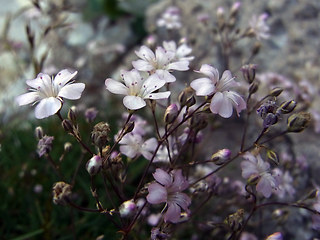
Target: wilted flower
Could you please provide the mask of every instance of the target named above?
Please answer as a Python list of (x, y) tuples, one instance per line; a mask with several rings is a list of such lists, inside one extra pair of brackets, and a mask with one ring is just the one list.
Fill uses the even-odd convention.
[(157, 138), (151, 138), (145, 141), (143, 139), (141, 135), (137, 134), (135, 134), (131, 132), (132, 133), (129, 133), (124, 136), (123, 137), (119, 143), (120, 144), (121, 144), (120, 148), (120, 152), (130, 158), (134, 158), (143, 155), (146, 159), (151, 160), (151, 159), (156, 148), (158, 143), (156, 139)]
[(79, 99), (86, 85), (82, 83), (74, 83), (70, 80), (77, 74), (77, 71), (71, 74), (68, 70), (64, 69), (57, 74), (53, 80), (48, 74), (39, 73), (36, 79), (30, 80), (25, 81), (31, 88), (29, 93), (26, 93), (17, 97), (16, 100), (20, 106), (32, 103), (38, 103), (35, 109), (35, 115), (37, 119), (42, 119), (55, 114), (61, 109), (63, 102), (63, 98), (74, 100)]
[(241, 162), (242, 173), (242, 177), (249, 179), (257, 178), (257, 183), (256, 188), (257, 192), (260, 192), (264, 197), (268, 198), (271, 196), (272, 190), (278, 187), (278, 183), (276, 179), (270, 172), (270, 164), (262, 159), (260, 155), (254, 156), (254, 155), (250, 153), (246, 153), (243, 157), (244, 157), (245, 161)]
[(169, 97), (171, 91), (153, 93), (165, 85), (166, 81), (159, 78), (158, 74), (153, 74), (145, 80), (136, 69), (129, 71), (124, 71), (121, 75), (123, 79), (123, 83), (109, 78), (105, 80), (106, 89), (115, 94), (119, 94), (124, 95), (123, 102), (124, 106), (131, 110), (136, 110), (142, 108), (146, 105), (145, 99), (165, 99)]
[(177, 79), (169, 72), (172, 70), (185, 71), (189, 69), (188, 64), (189, 66), (189, 61), (184, 59), (180, 60), (176, 60), (176, 52), (171, 51), (167, 51), (161, 47), (156, 47), (155, 53), (149, 48), (145, 46), (141, 46), (139, 51), (135, 51), (136, 55), (141, 59), (131, 62), (134, 68), (140, 71), (144, 71), (149, 72), (152, 74), (157, 73), (159, 77), (167, 82), (173, 82)]
[(196, 92), (196, 96), (209, 96), (213, 95), (211, 100), (210, 109), (212, 113), (218, 114), (222, 117), (227, 118), (231, 117), (233, 110), (233, 106), (236, 110), (238, 115), (243, 110), (246, 108), (246, 103), (239, 94), (235, 92), (230, 90), (236, 83), (229, 70), (225, 70), (220, 80), (219, 77), (219, 73), (217, 69), (209, 65), (205, 64), (201, 66), (201, 67), (199, 72), (207, 76), (207, 78), (201, 78), (193, 80), (190, 85)]
[(164, 221), (167, 222), (177, 223), (179, 221), (181, 213), (181, 209), (187, 212), (189, 212), (188, 206), (191, 204), (191, 199), (186, 194), (181, 192), (189, 186), (188, 182), (182, 175), (182, 170), (175, 170), (169, 173), (159, 168), (152, 174), (157, 182), (155, 183), (151, 183), (148, 188), (149, 193), (147, 196), (147, 201), (152, 204), (166, 203), (168, 207), (166, 212), (164, 215)]
[(270, 36), (269, 31), (269, 27), (266, 23), (267, 17), (268, 19), (268, 14), (264, 13), (260, 15), (259, 16), (253, 15), (249, 22), (250, 29), (249, 31), (255, 35), (258, 40), (264, 39), (268, 39)]

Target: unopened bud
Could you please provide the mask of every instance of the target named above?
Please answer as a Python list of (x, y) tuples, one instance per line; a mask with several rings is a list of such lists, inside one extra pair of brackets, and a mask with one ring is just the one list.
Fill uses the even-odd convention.
[(71, 107), (68, 112), (68, 119), (74, 124), (76, 124), (76, 116), (75, 111), (71, 110), (73, 109)]
[(230, 12), (230, 16), (232, 17), (236, 16), (241, 5), (241, 2), (238, 1), (234, 3), (233, 4), (231, 7)]
[(72, 148), (72, 144), (70, 142), (66, 142), (64, 145), (64, 151), (66, 152), (70, 152)]
[(130, 122), (126, 124), (124, 131), (125, 134), (132, 132), (135, 126), (135, 123), (132, 121), (130, 121)]
[(225, 11), (223, 7), (218, 7), (216, 12), (218, 21), (218, 26), (221, 31), (224, 27), (225, 25)]
[(199, 130), (203, 129), (207, 126), (208, 122), (207, 120), (207, 116), (201, 113), (196, 113), (198, 114), (194, 114), (192, 118), (191, 117), (190, 126), (191, 128), (199, 131)]
[(278, 118), (277, 115), (276, 115), (272, 113), (267, 113), (267, 114), (263, 122), (263, 126), (264, 128), (268, 128), (272, 125), (276, 124), (278, 122)]
[(272, 89), (269, 94), (269, 96), (278, 97), (283, 91), (283, 89), (278, 87), (277, 87), (273, 89)]
[(107, 144), (109, 140), (108, 136), (110, 132), (110, 128), (108, 123), (102, 122), (99, 123), (95, 125), (91, 134), (91, 138), (94, 144), (100, 148), (102, 148), (107, 145)]
[(102, 160), (100, 156), (96, 155), (94, 156), (88, 161), (86, 165), (86, 169), (91, 176), (95, 175), (100, 171), (102, 164)]
[(66, 204), (70, 198), (72, 193), (71, 189), (72, 189), (71, 185), (64, 182), (58, 182), (53, 185), (53, 202), (56, 204), (66, 205)]
[(196, 103), (195, 96), (194, 98), (194, 93), (191, 87), (188, 87), (184, 89), (180, 94), (178, 98), (179, 100), (179, 102), (181, 106), (185, 106), (190, 107)]
[(222, 149), (212, 155), (211, 158), (212, 161), (217, 165), (221, 165), (225, 163), (229, 160), (231, 155), (231, 151), (228, 149)]
[(170, 124), (177, 118), (179, 111), (178, 106), (176, 104), (172, 104), (168, 106), (165, 112), (164, 117), (164, 121), (166, 124)]
[(244, 79), (250, 84), (254, 81), (255, 78), (257, 65), (253, 64), (250, 64), (242, 66), (241, 70), (243, 74)]
[(294, 100), (290, 100), (292, 101), (287, 101), (281, 104), (281, 106), (277, 109), (277, 113), (278, 112), (282, 114), (287, 114), (292, 112), (295, 108), (297, 104)]
[(272, 150), (268, 150), (267, 153), (267, 158), (273, 162), (277, 165), (279, 164), (279, 158), (277, 153)]
[(305, 200), (308, 199), (313, 199), (317, 197), (318, 195), (319, 194), (317, 189), (314, 189), (310, 191), (305, 198)]
[(62, 126), (66, 132), (72, 132), (73, 130), (73, 126), (72, 122), (68, 119), (64, 119), (62, 122)]
[(39, 126), (35, 128), (35, 135), (37, 139), (38, 140), (42, 139), (44, 135), (44, 134), (43, 130), (41, 126)]
[(253, 93), (257, 92), (258, 88), (259, 88), (259, 84), (257, 82), (253, 82), (250, 86), (249, 89), (249, 93), (251, 94), (255, 94)]
[(95, 119), (98, 113), (99, 112), (95, 109), (97, 108), (91, 107), (93, 108), (88, 108), (85, 112), (85, 116), (86, 120), (88, 123), (92, 123)]
[(237, 231), (241, 229), (243, 223), (244, 211), (243, 209), (242, 209), (237, 210), (234, 214), (230, 214), (225, 220), (224, 223), (228, 225), (233, 231)]
[(288, 119), (287, 128), (288, 133), (289, 132), (300, 132), (304, 130), (304, 129), (308, 127), (311, 120), (311, 116), (310, 113), (302, 112), (291, 115)]
[(261, 44), (260, 42), (256, 42), (251, 51), (252, 52), (252, 56), (254, 56), (258, 54), (260, 52)]
[(137, 207), (133, 200), (130, 200), (123, 202), (119, 208), (119, 212), (122, 218), (123, 217), (129, 217), (131, 216), (136, 212), (137, 208)]
[(250, 176), (247, 181), (247, 184), (250, 185), (256, 185), (258, 182), (260, 178), (260, 175), (255, 174), (251, 176)]

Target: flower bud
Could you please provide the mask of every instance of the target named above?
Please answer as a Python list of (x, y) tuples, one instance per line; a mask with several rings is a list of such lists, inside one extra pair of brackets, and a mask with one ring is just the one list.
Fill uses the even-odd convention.
[(76, 116), (75, 111), (71, 110), (73, 109), (71, 107), (68, 112), (68, 119), (74, 124), (76, 124)]
[(256, 174), (252, 175), (248, 178), (247, 183), (249, 185), (256, 185), (258, 182), (260, 178), (260, 175)]
[(38, 141), (39, 140), (42, 138), (43, 138), (44, 134), (43, 130), (41, 126), (39, 126), (35, 128), (35, 135)]
[(132, 216), (135, 212), (137, 208), (137, 207), (133, 200), (132, 199), (124, 202), (123, 202), (119, 208), (119, 212), (121, 217), (128, 217)]
[(268, 128), (272, 125), (276, 124), (278, 122), (278, 118), (277, 115), (276, 115), (272, 113), (267, 113), (266, 117), (264, 118), (263, 125), (264, 128)]
[(103, 122), (99, 122), (99, 123), (95, 125), (91, 134), (91, 138), (94, 144), (100, 148), (102, 148), (107, 145), (107, 144), (109, 141), (108, 135), (110, 132), (110, 128), (108, 123)]
[(86, 165), (86, 169), (91, 176), (95, 175), (100, 171), (102, 164), (102, 160), (100, 156), (96, 155), (94, 156), (88, 161)]
[(201, 113), (197, 113), (196, 115), (195, 113), (191, 119), (190, 123), (190, 127), (194, 129), (199, 131), (199, 130), (203, 129), (207, 126), (208, 122), (207, 120), (207, 116)]
[(228, 225), (232, 230), (233, 231), (237, 231), (241, 229), (243, 223), (244, 211), (243, 209), (239, 209), (238, 211), (233, 214), (230, 214), (224, 221), (224, 223)]
[(267, 150), (267, 158), (273, 162), (277, 165), (279, 164), (279, 158), (277, 153), (272, 150)]
[(253, 93), (257, 92), (259, 85), (257, 82), (253, 82), (250, 86), (249, 89), (249, 93), (251, 94), (255, 94)]
[(283, 89), (278, 87), (277, 87), (273, 89), (272, 89), (269, 94), (269, 96), (277, 97), (278, 96), (282, 93)]
[(290, 100), (292, 101), (287, 101), (281, 104), (281, 106), (277, 109), (277, 113), (278, 112), (282, 114), (287, 114), (292, 112), (295, 108), (297, 104), (294, 100)]
[(179, 113), (178, 106), (175, 104), (170, 104), (172, 105), (168, 106), (165, 112), (164, 117), (164, 122), (167, 124), (171, 124), (177, 117)]
[(317, 189), (314, 189), (310, 191), (305, 198), (305, 200), (308, 199), (313, 199), (317, 197), (318, 195), (319, 194)]
[(231, 155), (231, 151), (228, 149), (222, 149), (212, 155), (211, 158), (212, 161), (217, 165), (221, 165), (225, 163), (229, 160)]
[(254, 81), (255, 78), (257, 65), (253, 64), (250, 64), (242, 66), (241, 70), (243, 74), (244, 79), (250, 84)]
[(300, 132), (304, 130), (304, 129), (308, 127), (311, 120), (311, 116), (310, 113), (302, 112), (291, 115), (288, 119), (287, 124), (287, 131), (290, 132)]
[[(261, 44), (260, 42), (256, 42), (254, 46), (253, 46), (251, 50), (252, 54), (251, 52), (252, 56), (258, 55), (257, 54), (260, 52)], [(255, 35), (254, 32), (253, 35)]]
[(72, 132), (73, 130), (73, 126), (72, 122), (68, 119), (64, 119), (62, 122), (62, 126), (66, 132)]
[(86, 109), (85, 114), (86, 121), (89, 123), (92, 123), (95, 119), (98, 113), (98, 110), (97, 112), (96, 108), (93, 107), (91, 108)]
[(72, 144), (70, 142), (66, 142), (64, 145), (64, 151), (66, 152), (70, 152), (72, 148)]
[(185, 106), (190, 107), (196, 103), (195, 97), (194, 96), (193, 91), (191, 87), (188, 87), (184, 89), (180, 94), (178, 98), (179, 100), (179, 102), (181, 106)]
[(66, 205), (66, 204), (70, 198), (72, 193), (71, 189), (72, 189), (71, 185), (64, 182), (58, 182), (53, 185), (53, 201), (55, 204)]
[(135, 126), (135, 123), (132, 121), (130, 121), (130, 122), (126, 124), (124, 131), (124, 135), (125, 134), (132, 132)]
[(241, 5), (241, 2), (238, 1), (234, 3), (233, 4), (231, 7), (230, 12), (230, 16), (232, 17), (236, 16)]
[(218, 26), (221, 31), (224, 27), (225, 25), (225, 11), (223, 7), (218, 7), (216, 12), (218, 21)]

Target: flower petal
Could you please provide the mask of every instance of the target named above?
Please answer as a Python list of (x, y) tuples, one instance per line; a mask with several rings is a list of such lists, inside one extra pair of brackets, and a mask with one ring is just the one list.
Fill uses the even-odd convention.
[(189, 61), (184, 60), (180, 60), (182, 61), (173, 62), (168, 65), (167, 69), (169, 70), (173, 70), (184, 71), (189, 70)]
[(41, 119), (48, 117), (55, 114), (62, 106), (62, 103), (57, 98), (52, 97), (48, 98), (42, 99), (36, 107), (35, 110), (35, 114), (36, 118)]
[(172, 180), (173, 180), (170, 174), (169, 174), (165, 171), (159, 168), (158, 169), (157, 167), (156, 172), (153, 173), (153, 177), (154, 177), (156, 181), (163, 185), (167, 187), (171, 185), (172, 184)]
[(166, 188), (157, 183), (153, 183), (149, 185), (148, 188), (149, 193), (146, 198), (147, 198), (147, 201), (152, 204), (157, 204), (168, 201), (167, 200), (167, 192)]
[(60, 97), (66, 98), (68, 99), (75, 100), (80, 98), (83, 91), (85, 87), (85, 84), (83, 83), (71, 83), (73, 84), (68, 84), (62, 87), (59, 92), (58, 95)]
[(129, 158), (133, 158), (137, 156), (138, 154), (138, 153), (135, 148), (134, 148), (130, 145), (121, 145), (120, 148), (120, 152), (125, 155), (129, 157)]
[(128, 91), (128, 88), (122, 83), (118, 81), (114, 80), (110, 78), (109, 78), (105, 80), (106, 89), (112, 93), (116, 94), (127, 95)]
[(201, 78), (193, 80), (190, 84), (191, 88), (192, 88), (196, 91), (196, 95), (199, 96), (206, 96), (210, 95), (214, 92), (215, 88), (215, 86), (213, 82), (208, 78)]
[(237, 112), (238, 117), (239, 115), (239, 114), (242, 110), (246, 109), (246, 103), (242, 97), (237, 93), (233, 91), (229, 91), (225, 92), (225, 94), (228, 98), (232, 100), (233, 105)]
[(179, 206), (175, 203), (168, 203), (168, 209), (164, 216), (164, 221), (167, 222), (177, 223), (179, 221), (181, 213), (181, 210)]
[(154, 69), (154, 67), (148, 62), (144, 60), (135, 60), (137, 61), (132, 61), (132, 64), (134, 68), (140, 71), (150, 71)]
[(223, 93), (219, 92), (216, 92), (211, 101), (210, 108), (210, 109), (212, 112), (217, 114), (218, 113), (221, 117), (228, 118), (232, 115), (233, 110), (231, 101), (226, 97), (225, 97)]
[(170, 73), (168, 72), (170, 71), (159, 69), (155, 71), (157, 72), (156, 73), (159, 77), (159, 79), (164, 80), (168, 83), (175, 82), (176, 80), (175, 76)]
[(16, 101), (18, 104), (20, 106), (32, 103), (38, 101), (40, 98), (39, 94), (36, 92), (30, 92), (23, 94), (17, 97), (16, 96)]
[(61, 70), (56, 76), (55, 75), (54, 82), (55, 86), (60, 86), (62, 87), (72, 79), (78, 72), (76, 71), (72, 73), (68, 70), (66, 69)]
[(188, 188), (189, 184), (183, 176), (182, 174), (182, 170), (180, 169), (174, 171), (173, 180), (173, 182), (171, 186), (170, 187), (170, 191), (176, 192), (180, 192)]
[(135, 51), (136, 55), (140, 58), (146, 61), (151, 61), (155, 59), (155, 56), (152, 50), (144, 45), (140, 47), (139, 51)]
[(262, 176), (259, 181), (256, 187), (257, 192), (258, 192), (262, 193), (264, 197), (269, 198), (271, 195), (272, 191), (272, 187), (270, 182), (268, 178), (264, 176)]
[(207, 64), (203, 64), (200, 69), (199, 72), (207, 76), (215, 83), (217, 83), (219, 79), (219, 73), (217, 69)]
[(169, 91), (165, 91), (167, 92), (152, 93), (145, 97), (145, 99), (155, 99), (153, 100), (160, 99), (166, 99), (170, 96), (171, 92)]
[(136, 110), (144, 107), (145, 105), (146, 107), (146, 103), (141, 97), (137, 96), (125, 96), (123, 100), (123, 103), (125, 107), (131, 110)]
[(191, 199), (187, 194), (179, 192), (178, 192), (173, 195), (171, 193), (170, 197), (170, 201), (172, 197), (173, 201), (181, 207), (184, 211), (189, 212), (188, 206), (189, 207), (191, 203)]

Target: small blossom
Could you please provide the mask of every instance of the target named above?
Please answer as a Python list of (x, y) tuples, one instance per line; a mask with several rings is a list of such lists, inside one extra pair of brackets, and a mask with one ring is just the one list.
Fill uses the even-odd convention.
[(189, 185), (186, 179), (182, 175), (181, 169), (172, 171), (170, 174), (159, 168), (153, 173), (156, 183), (151, 183), (148, 188), (149, 193), (147, 196), (147, 201), (152, 204), (166, 203), (168, 207), (166, 212), (164, 215), (164, 221), (167, 222), (177, 223), (179, 221), (181, 214), (181, 209), (187, 212), (189, 212), (188, 206), (191, 204), (191, 200), (187, 194), (181, 192), (190, 186)]
[(255, 156), (250, 153), (246, 153), (243, 157), (244, 157), (245, 161), (241, 162), (242, 173), (242, 177), (248, 179), (256, 177), (258, 180), (256, 187), (257, 192), (260, 192), (264, 197), (268, 198), (271, 196), (272, 190), (278, 187), (278, 183), (276, 179), (270, 172), (270, 164), (262, 159), (260, 155)]
[(272, 170), (273, 174), (277, 180), (277, 181), (279, 184), (279, 185), (276, 191), (273, 192), (281, 199), (287, 198), (289, 199), (293, 197), (296, 191), (293, 186), (293, 179), (289, 172), (285, 170), (284, 174), (280, 169), (277, 168)]
[(164, 41), (163, 44), (163, 46), (166, 51), (170, 51), (174, 53), (175, 57), (174, 56), (174, 60), (181, 61), (190, 61), (194, 59), (194, 56), (186, 56), (188, 55), (192, 52), (192, 48), (189, 47), (184, 43), (177, 47), (176, 43), (173, 41)]
[(220, 80), (219, 77), (219, 73), (217, 69), (209, 65), (205, 64), (201, 66), (201, 67), (199, 72), (207, 76), (207, 78), (201, 78), (193, 80), (190, 85), (196, 92), (196, 96), (208, 96), (213, 95), (211, 100), (210, 109), (212, 113), (218, 114), (222, 117), (227, 118), (231, 117), (233, 111), (232, 106), (236, 109), (238, 115), (243, 110), (246, 108), (246, 104), (242, 97), (237, 93), (230, 90), (236, 83), (229, 70), (225, 70)]
[(52, 149), (52, 145), (54, 138), (53, 136), (49, 136), (45, 135), (44, 137), (39, 140), (37, 147), (37, 152), (39, 156), (40, 157), (41, 157), (47, 153), (49, 153)]
[(35, 109), (35, 114), (36, 118), (41, 119), (48, 117), (55, 114), (61, 109), (63, 102), (63, 98), (74, 100), (79, 99), (86, 85), (82, 83), (74, 83), (70, 80), (77, 74), (77, 71), (71, 74), (68, 70), (64, 69), (57, 74), (53, 80), (48, 74), (39, 73), (36, 79), (30, 80), (25, 81), (31, 88), (29, 93), (26, 93), (17, 97), (16, 100), (19, 105), (26, 105), (32, 103), (38, 103)]
[(155, 53), (149, 48), (145, 46), (141, 46), (139, 51), (135, 51), (136, 54), (140, 59), (132, 62), (133, 67), (139, 71), (146, 71), (152, 74), (157, 73), (159, 77), (167, 82), (173, 82), (177, 80), (170, 72), (171, 70), (184, 71), (188, 70), (189, 61), (185, 60), (175, 60), (176, 56), (176, 52), (171, 51), (167, 51), (161, 47), (156, 47)]
[(269, 31), (269, 27), (266, 23), (267, 17), (268, 19), (268, 14), (264, 13), (258, 16), (254, 15), (253, 15), (249, 22), (250, 29), (249, 31), (253, 33), (256, 37), (259, 40), (264, 39), (268, 39), (270, 36)]
[(172, 29), (177, 29), (181, 28), (180, 15), (180, 11), (177, 7), (171, 6), (169, 7), (168, 7), (162, 15), (157, 21), (157, 26), (160, 27), (164, 27), (171, 30)]
[(123, 83), (109, 78), (105, 80), (106, 89), (115, 94), (126, 95), (123, 99), (123, 103), (125, 107), (131, 110), (136, 110), (142, 108), (146, 105), (145, 99), (165, 99), (169, 97), (171, 91), (153, 93), (165, 85), (166, 81), (159, 78), (158, 74), (153, 74), (145, 80), (136, 69), (129, 71), (124, 71), (121, 75), (123, 79)]
[(143, 155), (146, 159), (151, 160), (151, 159), (156, 148), (158, 143), (156, 139), (157, 138), (151, 138), (145, 141), (143, 139), (141, 135), (137, 134), (135, 134), (131, 132), (131, 133), (126, 134), (121, 140), (118, 144), (121, 144), (120, 148), (120, 152), (130, 158), (134, 158)]

